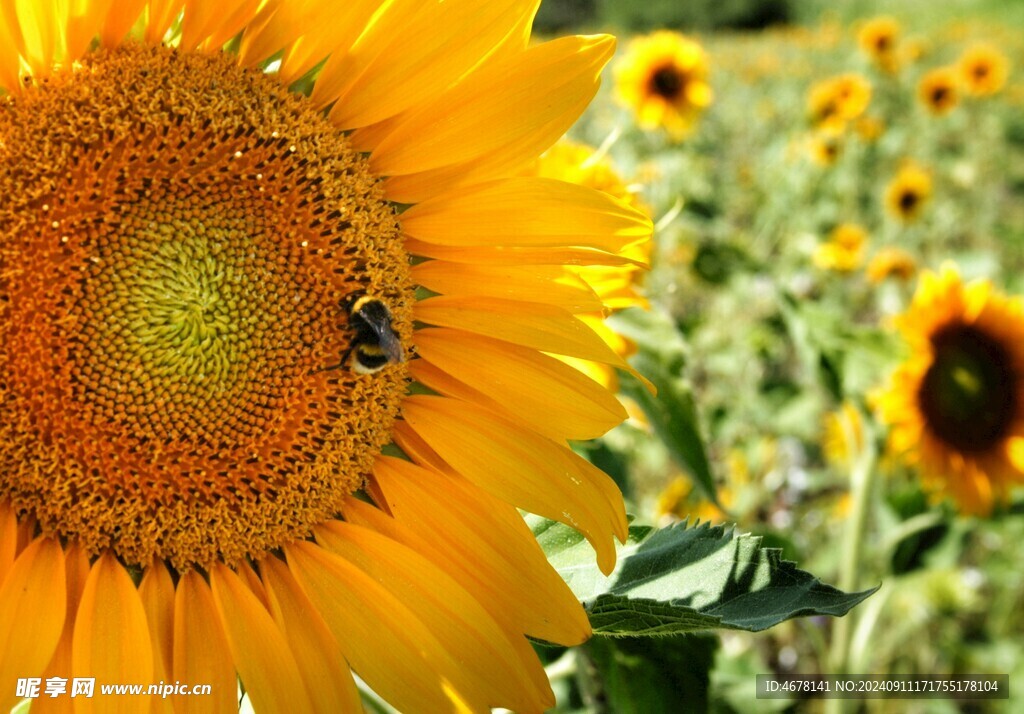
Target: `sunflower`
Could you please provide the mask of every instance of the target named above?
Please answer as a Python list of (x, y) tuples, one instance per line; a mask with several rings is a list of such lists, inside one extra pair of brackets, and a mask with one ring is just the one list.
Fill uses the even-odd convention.
[(828, 413), (823, 417), (821, 443), (822, 451), (828, 462), (837, 465), (848, 465), (855, 459), (855, 455), (863, 449), (865, 433), (864, 424), (860, 412), (853, 403), (846, 401), (836, 410)]
[(613, 395), (551, 354), (627, 365), (575, 316), (587, 291), (558, 284), (567, 264), (632, 265), (619, 251), (651, 235), (650, 219), (607, 193), (521, 172), (565, 131), (592, 98), (615, 43), (609, 36), (570, 37), (529, 45), (536, 0), (347, 3), (228, 0), (222, 3), (85, 0), (74, 3), (8, 3), (0, 22), (0, 336), (0, 642), (0, 710), (15, 704), (15, 678), (91, 676), (99, 683), (176, 681), (211, 684), (210, 711), (234, 711), (239, 678), (258, 712), (362, 711), (352, 672), (403, 712), (484, 711), (496, 705), (536, 713), (555, 703), (547, 679), (525, 636), (569, 645), (585, 640), (591, 631), (582, 608), (548, 563), (516, 508), (569, 523), (589, 538), (605, 573), (615, 565), (614, 538), (626, 538), (625, 510), (613, 480), (568, 449), (567, 440), (597, 437), (626, 416)]
[(870, 102), (872, 90), (870, 82), (860, 74), (848, 73), (819, 81), (812, 86), (808, 95), (808, 108), (812, 123), (819, 127), (839, 130), (845, 127), (848, 122), (862, 116)]
[[(567, 274), (561, 282), (582, 282), (593, 294), (597, 301), (591, 307), (591, 311), (579, 314), (578, 318), (592, 328), (616, 353), (625, 358), (637, 352), (635, 342), (614, 330), (604, 321), (605, 315), (631, 307), (647, 308), (649, 304), (639, 291), (640, 280), (644, 272), (642, 268), (650, 259), (651, 241), (646, 239), (623, 248), (620, 254), (637, 262), (613, 266), (591, 265), (566, 267)], [(649, 210), (640, 197), (636, 187), (625, 183), (608, 156), (593, 147), (563, 138), (542, 155), (526, 173), (532, 175), (562, 180), (603, 191), (648, 215)], [(607, 364), (570, 357), (561, 357), (563, 361), (576, 367), (615, 393), (619, 388), (617, 372)]]
[(891, 16), (879, 16), (865, 22), (858, 32), (858, 43), (864, 53), (882, 70), (893, 74), (898, 68), (898, 42), (901, 31), (900, 22)]
[(615, 77), (616, 96), (621, 103), (633, 109), (640, 127), (650, 130), (663, 126), (675, 140), (682, 139), (692, 132), (701, 114), (712, 102), (713, 92), (708, 82), (708, 62), (705, 52), (698, 43), (678, 33), (664, 30), (636, 38), (631, 42), (627, 52), (616, 65)]
[(957, 64), (963, 85), (967, 93), (976, 96), (987, 96), (999, 92), (1006, 84), (1009, 72), (1009, 62), (1005, 55), (992, 45), (982, 43), (970, 47), (963, 52)]
[(886, 208), (889, 213), (903, 222), (908, 223), (917, 219), (930, 198), (932, 191), (932, 181), (930, 173), (920, 166), (911, 162), (906, 162), (885, 188), (884, 203)]
[(830, 270), (838, 272), (851, 272), (859, 267), (863, 261), (867, 240), (867, 233), (860, 225), (853, 223), (841, 223), (830, 232), (828, 240), (818, 245), (812, 256), (812, 260), (816, 267), (825, 270)]
[(871, 283), (878, 284), (891, 277), (904, 281), (910, 280), (915, 274), (917, 267), (916, 261), (910, 253), (900, 248), (890, 246), (881, 248), (869, 261), (865, 269), (866, 276)]
[(987, 280), (963, 284), (957, 270), (948, 264), (940, 273), (923, 272), (911, 306), (896, 322), (912, 353), (894, 373), (887, 389), (873, 397), (882, 419), (890, 425), (889, 449), (919, 466), (926, 485), (952, 497), (965, 512), (982, 515), (991, 511), (995, 503), (1005, 501), (1012, 485), (1024, 482), (1024, 300), (1000, 295)]
[(941, 67), (931, 70), (924, 74), (918, 84), (918, 98), (922, 105), (933, 115), (940, 116), (948, 113), (958, 104), (958, 93), (956, 73), (952, 68)]

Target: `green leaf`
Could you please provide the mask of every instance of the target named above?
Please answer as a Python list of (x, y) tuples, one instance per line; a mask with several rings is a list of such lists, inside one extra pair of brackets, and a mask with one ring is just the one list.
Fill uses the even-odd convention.
[(842, 616), (876, 590), (847, 594), (826, 584), (782, 558), (778, 549), (761, 547), (759, 537), (735, 533), (734, 529), (702, 523), (689, 528), (686, 523), (659, 530), (644, 526), (631, 526), (628, 542), (619, 549), (619, 562), (609, 578), (602, 575), (596, 566), (590, 545), (572, 528), (531, 516), (528, 520), (549, 559), (585, 607), (595, 633), (608, 636), (656, 636), (716, 629), (761, 631), (793, 617), (816, 615)]
[(694, 634), (660, 638), (593, 638), (580, 648), (580, 674), (581, 694), (590, 711), (605, 711), (620, 714), (674, 714), (682, 710), (681, 703), (686, 702), (686, 712), (703, 712), (708, 710), (708, 688), (718, 637)]
[(635, 341), (639, 350), (631, 360), (632, 365), (655, 386), (658, 395), (651, 394), (638, 380), (624, 374), (620, 382), (620, 391), (639, 405), (659, 439), (666, 447), (674, 461), (686, 471), (706, 499), (719, 506), (713, 476), (700, 429), (696, 407), (689, 384), (681, 375), (685, 364), (685, 346), (679, 333), (667, 317), (649, 311), (629, 310), (617, 314), (613, 322), (615, 329)]

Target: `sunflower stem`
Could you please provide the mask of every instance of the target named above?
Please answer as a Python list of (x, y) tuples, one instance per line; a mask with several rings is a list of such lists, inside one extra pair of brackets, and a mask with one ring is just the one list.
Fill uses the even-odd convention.
[[(843, 423), (847, 443), (851, 445), (850, 466), (852, 509), (847, 521), (838, 583), (838, 587), (845, 592), (852, 592), (857, 589), (861, 565), (862, 553), (872, 493), (876, 477), (876, 448), (868, 420), (863, 415), (857, 414), (864, 430), (862, 439), (856, 439), (854, 427), (849, 418), (844, 416)], [(851, 634), (855, 624), (854, 612), (835, 621), (829, 659), (829, 665), (832, 673), (839, 675), (849, 673)], [(826, 705), (827, 714), (840, 714), (846, 710), (845, 699), (828, 699)]]

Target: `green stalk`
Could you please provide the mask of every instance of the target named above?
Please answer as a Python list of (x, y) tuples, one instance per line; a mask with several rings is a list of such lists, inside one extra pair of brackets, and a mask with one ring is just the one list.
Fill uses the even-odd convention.
[[(838, 587), (845, 592), (857, 591), (862, 564), (862, 555), (872, 495), (877, 472), (875, 442), (867, 420), (861, 415), (863, 434), (863, 446), (857, 451), (853, 425), (844, 422), (847, 442), (852, 445), (850, 474), (853, 503), (851, 512), (847, 521), (840, 567)], [(829, 674), (841, 675), (849, 673), (851, 633), (854, 629), (856, 609), (844, 617), (836, 619), (829, 656)], [(845, 700), (829, 699), (825, 701), (827, 714), (841, 714), (846, 708)]]

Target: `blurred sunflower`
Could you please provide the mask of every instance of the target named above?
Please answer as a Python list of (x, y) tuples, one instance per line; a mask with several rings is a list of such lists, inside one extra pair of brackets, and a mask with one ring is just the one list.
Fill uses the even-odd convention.
[(1024, 482), (1024, 300), (999, 295), (987, 280), (964, 285), (956, 269), (947, 264), (940, 273), (923, 272), (911, 306), (895, 321), (912, 354), (893, 374), (888, 387), (872, 397), (883, 421), (890, 425), (889, 449), (911, 463), (918, 464), (927, 486), (952, 497), (964, 512), (986, 515), (997, 502), (1005, 501), (1012, 485)]
[[(590, 635), (586, 614), (543, 556), (516, 507), (570, 523), (590, 540), (605, 573), (616, 561), (612, 537), (626, 538), (625, 508), (611, 479), (572, 452), (565, 440), (597, 437), (626, 416), (612, 394), (547, 353), (626, 364), (574, 315), (595, 302), (588, 289), (557, 283), (566, 264), (633, 265), (619, 251), (651, 235), (651, 221), (624, 202), (586, 187), (519, 174), (574, 121), (593, 96), (615, 41), (607, 36), (569, 37), (529, 46), (536, 0), (413, 2), (80, 2), (8, 4), (0, 19), (0, 196), (0, 603), (0, 710), (14, 705), (15, 677), (92, 675), (101, 682), (185, 681), (211, 683), (210, 710), (234, 712), (239, 677), (258, 712), (362, 711), (350, 669), (403, 712), (482, 711), (498, 705), (538, 713), (555, 703), (545, 675), (524, 635), (571, 645)], [(429, 277), (433, 297), (416, 299)]]
[(875, 284), (880, 283), (889, 278), (894, 278), (905, 281), (910, 280), (915, 274), (917, 267), (916, 261), (910, 253), (897, 247), (887, 246), (879, 250), (869, 261), (866, 267), (865, 272), (869, 281)]
[(918, 84), (918, 98), (922, 105), (933, 115), (939, 116), (949, 113), (958, 103), (957, 73), (952, 69), (947, 67), (939, 67), (931, 70), (924, 74)]
[(826, 126), (810, 133), (806, 140), (806, 151), (813, 163), (825, 167), (832, 166), (843, 153), (845, 141), (845, 135), (842, 130), (833, 126)]
[(827, 413), (823, 420), (821, 441), (823, 454), (829, 462), (838, 465), (849, 464), (857, 453), (864, 448), (865, 431), (863, 419), (857, 407), (849, 401), (845, 401), (837, 410)]
[(624, 105), (633, 109), (640, 127), (650, 130), (662, 127), (676, 140), (684, 138), (693, 131), (700, 116), (713, 100), (713, 92), (708, 82), (708, 59), (702, 47), (696, 42), (678, 33), (670, 31), (660, 31), (632, 40), (626, 53), (616, 64), (615, 73), (616, 98)]
[(861, 27), (858, 33), (858, 44), (867, 56), (882, 70), (893, 74), (898, 68), (898, 42), (901, 31), (900, 23), (894, 18), (890, 16), (880, 16), (868, 20)]
[(917, 219), (930, 198), (932, 193), (932, 181), (930, 173), (920, 166), (911, 162), (905, 162), (887, 186), (885, 190), (884, 203), (887, 211), (893, 216), (907, 224)]
[(974, 96), (987, 96), (999, 92), (1006, 84), (1009, 73), (1009, 62), (1006, 56), (995, 47), (989, 44), (977, 44), (964, 51), (957, 63), (963, 85), (967, 93)]
[[(564, 281), (582, 280), (599, 301), (589, 313), (581, 313), (576, 316), (591, 328), (621, 357), (627, 358), (636, 352), (636, 343), (609, 327), (604, 318), (607, 314), (631, 307), (648, 308), (649, 304), (640, 292), (640, 282), (644, 272), (642, 266), (649, 262), (652, 242), (646, 238), (621, 249), (620, 255), (636, 262), (619, 265), (601, 265), (567, 266)], [(563, 138), (543, 154), (526, 173), (532, 175), (565, 181), (605, 192), (647, 215), (649, 210), (642, 200), (636, 187), (625, 184), (609, 157), (592, 147)], [(615, 370), (605, 363), (565, 356), (561, 358), (614, 392), (619, 390), (618, 377)]]
[(861, 75), (854, 73), (848, 73), (819, 81), (812, 86), (808, 95), (808, 106), (812, 123), (821, 128), (842, 129), (848, 122), (861, 116), (869, 106), (872, 92), (871, 83)]
[(816, 267), (825, 270), (830, 270), (838, 272), (851, 272), (855, 270), (862, 264), (867, 245), (867, 232), (859, 225), (852, 223), (842, 223), (835, 227), (830, 233), (827, 241), (819, 244), (812, 255), (812, 261)]

